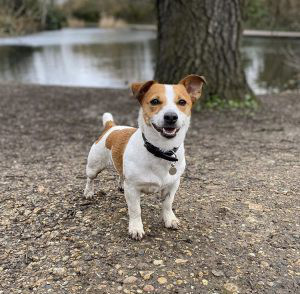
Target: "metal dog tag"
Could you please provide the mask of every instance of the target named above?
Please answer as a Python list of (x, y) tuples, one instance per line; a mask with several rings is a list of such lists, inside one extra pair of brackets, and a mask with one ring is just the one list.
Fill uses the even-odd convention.
[(177, 171), (177, 170), (174, 164), (171, 164), (171, 168), (169, 170), (169, 174), (171, 175), (175, 175)]

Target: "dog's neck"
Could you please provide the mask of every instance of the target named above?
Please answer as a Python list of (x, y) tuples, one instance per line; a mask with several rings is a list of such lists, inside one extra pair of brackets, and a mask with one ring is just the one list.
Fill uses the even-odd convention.
[(141, 131), (145, 136), (148, 142), (164, 151), (172, 150), (174, 148), (178, 148), (183, 144), (185, 137), (187, 131), (189, 126), (190, 121), (188, 120), (186, 124), (183, 126), (181, 128), (175, 137), (171, 139), (168, 139), (161, 136), (151, 125), (147, 125), (145, 121), (143, 115), (143, 111), (141, 107), (140, 109), (138, 119), (138, 125)]

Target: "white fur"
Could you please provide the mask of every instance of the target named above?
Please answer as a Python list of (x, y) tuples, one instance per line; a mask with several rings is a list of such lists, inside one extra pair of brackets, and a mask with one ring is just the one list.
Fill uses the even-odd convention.
[(103, 125), (107, 124), (106, 123), (106, 122), (111, 121), (113, 121), (113, 117), (111, 113), (105, 112), (107, 113), (104, 113), (102, 117)]
[[(181, 128), (173, 139), (167, 139), (161, 136), (153, 127), (146, 124), (143, 117), (142, 107), (139, 112), (138, 123), (139, 127), (129, 140), (123, 156), (123, 173), (125, 196), (127, 202), (129, 218), (129, 234), (135, 239), (140, 239), (145, 235), (141, 217), (140, 199), (141, 193), (145, 193), (160, 192), (163, 198), (162, 213), (164, 222), (166, 227), (177, 229), (179, 222), (172, 209), (172, 205), (175, 194), (179, 186), (180, 178), (184, 171), (186, 163), (184, 153), (184, 139), (190, 123), (190, 117), (185, 114), (178, 109), (174, 102), (174, 91), (172, 85), (165, 85), (167, 101), (166, 105), (152, 118), (157, 125), (161, 125), (165, 113), (169, 111), (177, 112), (178, 118), (177, 126)], [(86, 171), (88, 179), (84, 195), (89, 198), (94, 194), (93, 181), (97, 174), (107, 166), (112, 164), (111, 153), (105, 146), (105, 141), (108, 135), (114, 130), (126, 128), (127, 127), (117, 126), (110, 129), (97, 144), (92, 145), (88, 158)], [(169, 170), (172, 162), (156, 157), (146, 150), (142, 136), (143, 131), (148, 141), (154, 145), (164, 150), (169, 150), (175, 147), (179, 147), (176, 153), (178, 160), (175, 164), (177, 171), (175, 175), (170, 175)], [(111, 120), (112, 115), (107, 113), (103, 115), (103, 121)]]

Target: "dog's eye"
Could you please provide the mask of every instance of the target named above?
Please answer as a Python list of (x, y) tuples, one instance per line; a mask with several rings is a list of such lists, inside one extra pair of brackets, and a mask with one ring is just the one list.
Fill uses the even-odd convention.
[(180, 99), (178, 102), (179, 105), (184, 106), (185, 106), (187, 102), (183, 99)]
[(161, 104), (161, 103), (158, 98), (156, 98), (150, 101), (151, 105), (157, 105)]

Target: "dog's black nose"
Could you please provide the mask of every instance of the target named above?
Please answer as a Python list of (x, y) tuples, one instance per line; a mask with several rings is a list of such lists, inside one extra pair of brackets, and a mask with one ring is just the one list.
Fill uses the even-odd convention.
[(178, 115), (174, 112), (168, 112), (164, 114), (164, 119), (167, 124), (172, 124), (176, 123), (178, 119)]

